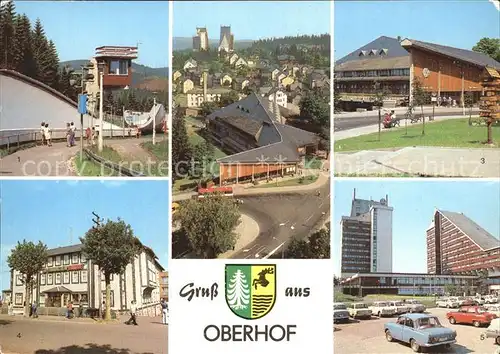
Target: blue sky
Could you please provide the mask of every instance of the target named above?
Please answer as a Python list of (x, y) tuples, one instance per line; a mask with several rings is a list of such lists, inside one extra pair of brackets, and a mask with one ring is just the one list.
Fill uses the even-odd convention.
[(174, 16), (173, 37), (191, 37), (195, 35), (196, 27), (207, 27), (209, 38), (214, 39), (220, 39), (220, 25), (230, 25), (236, 40), (253, 40), (263, 38), (302, 34), (321, 34), (330, 32), (331, 5), (326, 1), (312, 1), (286, 2), (280, 1), (268, 2), (235, 1), (203, 2), (179, 1), (174, 3), (173, 17)]
[(466, 49), (471, 49), (482, 37), (499, 38), (500, 14), (493, 4), (487, 0), (463, 1), (416, 1), (387, 1), (336, 1), (334, 7), (334, 34), (335, 60), (339, 59), (362, 46), (383, 35), (394, 38), (398, 36)]
[(388, 194), (389, 206), (393, 206), (393, 272), (426, 272), (426, 230), (430, 226), (435, 208), (455, 212), (463, 213), (498, 238), (500, 234), (500, 183), (475, 181), (469, 182), (440, 180), (436, 181), (411, 181), (407, 179), (400, 181), (392, 181), (386, 179), (375, 182), (355, 180), (351, 181), (344, 180), (335, 182), (334, 189), (335, 198), (334, 203), (333, 253), (336, 275), (340, 270), (340, 225), (341, 215), (349, 216), (354, 188), (358, 199), (368, 199), (379, 200)]
[(50, 248), (65, 246), (80, 243), (79, 238), (93, 225), (91, 212), (95, 211), (102, 218), (116, 220), (119, 216), (132, 227), (136, 236), (146, 245), (153, 249), (163, 267), (167, 268), (169, 241), (168, 212), (169, 208), (169, 181), (126, 181), (121, 180), (91, 181), (64, 180), (58, 181), (5, 181), (0, 182), (1, 207), (0, 257), (0, 289), (9, 289), (9, 270), (6, 264), (6, 259), (10, 249), (24, 239), (36, 242), (40, 240)]
[(55, 42), (61, 61), (81, 59), (90, 59), (94, 54), (95, 48), (104, 45), (116, 45), (135, 46), (139, 41), (139, 57), (135, 62), (152, 67), (163, 67), (168, 66), (169, 52), (168, 48), (169, 24), (169, 6), (167, 1), (150, 2), (146, 1), (74, 1), (70, 2), (58, 1), (15, 1), (16, 8), (18, 13), (26, 13), (33, 23), (39, 17), (45, 30), (47, 37)]

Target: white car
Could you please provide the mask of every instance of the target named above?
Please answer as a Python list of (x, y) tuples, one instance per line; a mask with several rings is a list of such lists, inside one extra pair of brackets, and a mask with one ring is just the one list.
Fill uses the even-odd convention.
[(389, 317), (393, 316), (397, 313), (396, 312), (395, 308), (391, 307), (389, 303), (387, 302), (382, 301), (378, 301), (371, 304), (373, 305), (368, 308), (372, 311), (372, 314), (378, 317), (382, 317), (386, 316)]
[(348, 322), (349, 320), (349, 312), (347, 309), (346, 305), (343, 303), (334, 303), (333, 308), (334, 306), (334, 322)]
[(489, 304), (484, 306), (487, 310), (490, 313), (494, 314), (498, 317), (500, 318), (500, 304)]
[(499, 299), (497, 296), (493, 295), (487, 295), (484, 297), (486, 305), (487, 304), (494, 304), (498, 303)]
[(400, 301), (388, 301), (389, 306), (393, 308), (398, 315), (403, 314), (409, 312), (409, 308), (404, 302)]
[(485, 303), (485, 299), (481, 297), (477, 296), (475, 297), (473, 297), (472, 300), (476, 302), (480, 305), (484, 305)]
[(436, 301), (436, 305), (437, 307), (452, 308), (457, 308), (460, 306), (458, 301), (452, 298), (441, 298)]
[(351, 303), (347, 306), (349, 313), (350, 317), (355, 318), (353, 319), (359, 318), (363, 318), (370, 319), (372, 315), (372, 310), (370, 309), (369, 308), (367, 304), (363, 303)]
[(425, 305), (423, 305), (420, 301), (413, 299), (408, 299), (404, 301), (405, 303), (409, 308), (409, 312), (412, 313), (414, 312), (419, 313), (424, 313), (426, 309)]

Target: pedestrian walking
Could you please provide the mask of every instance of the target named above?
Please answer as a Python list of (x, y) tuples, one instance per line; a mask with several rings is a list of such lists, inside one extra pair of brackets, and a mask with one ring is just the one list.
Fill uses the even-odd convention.
[(41, 141), (42, 145), (45, 145), (46, 143), (44, 131), (45, 126), (45, 122), (42, 122), (41, 125), (40, 129)]
[(137, 326), (136, 315), (137, 310), (136, 301), (132, 300), (130, 308), (130, 316), (129, 320), (124, 323), (128, 325), (133, 324)]
[(10, 302), (8, 304), (8, 314), (9, 316), (13, 316), (14, 315), (13, 312), (13, 304), (14, 303)]
[(32, 317), (33, 313), (33, 306), (32, 302), (29, 306), (29, 317)]
[(75, 127), (74, 122), (71, 122), (70, 127), (70, 144), (71, 146), (75, 146), (76, 145), (75, 141), (76, 131), (76, 125)]
[(70, 302), (69, 301), (67, 305), (66, 318), (68, 319), (72, 318), (73, 312), (73, 305), (71, 301)]
[(66, 123), (66, 135), (67, 147), (70, 147), (71, 145), (71, 130), (70, 123)]
[(86, 135), (87, 146), (90, 146), (91, 140), (92, 131), (90, 127), (87, 127), (85, 135)]
[(163, 324), (167, 324), (168, 320), (168, 304), (165, 298), (164, 297), (161, 301), (162, 315), (162, 322)]
[(38, 318), (37, 310), (37, 306), (38, 307), (36, 302), (37, 301), (33, 302), (32, 307), (32, 317), (34, 318)]
[(47, 123), (46, 122), (44, 129), (44, 136), (48, 147), (52, 146), (51, 139), (51, 132), (49, 128), (49, 124)]

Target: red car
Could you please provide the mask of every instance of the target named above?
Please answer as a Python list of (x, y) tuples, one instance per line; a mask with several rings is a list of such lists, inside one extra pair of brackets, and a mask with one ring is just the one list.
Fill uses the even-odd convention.
[(455, 311), (451, 311), (446, 314), (447, 318), (451, 324), (472, 324), (476, 327), (479, 327), (483, 325), (489, 325), (491, 321), (497, 317), (496, 315), (488, 312), (485, 308), (478, 306), (462, 306), (459, 310)]

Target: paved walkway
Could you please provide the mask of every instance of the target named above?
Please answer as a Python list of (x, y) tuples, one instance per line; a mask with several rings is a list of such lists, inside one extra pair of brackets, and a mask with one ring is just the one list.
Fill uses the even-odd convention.
[(73, 176), (75, 174), (72, 168), (70, 159), (79, 152), (79, 145), (69, 148), (65, 142), (59, 142), (54, 144), (50, 147), (46, 146), (39, 146), (15, 152), (0, 159), (0, 176)]
[[(349, 112), (337, 113), (335, 114), (336, 118), (356, 118), (373, 116), (378, 114), (378, 110), (371, 111), (367, 111), (361, 112)], [(463, 115), (463, 111), (462, 107), (439, 107), (435, 106), (435, 114), (443, 113), (445, 114), (449, 112), (450, 114), (454, 114), (455, 117)], [(394, 110), (397, 116), (403, 115), (408, 111), (408, 107), (398, 107), (394, 108), (382, 108), (382, 115), (386, 111)], [(432, 114), (433, 108), (432, 106), (424, 106), (424, 115), (427, 116)], [(414, 115), (420, 115), (421, 111), (420, 107), (414, 109)], [(479, 108), (473, 106), (472, 111), (473, 114), (479, 112)], [(470, 109), (466, 108), (466, 114), (469, 114), (469, 110)]]
[(441, 177), (483, 177), (498, 178), (500, 174), (500, 149), (473, 149), (429, 147), (407, 147), (396, 151), (378, 150), (370, 150), (353, 153), (335, 153), (335, 174), (364, 175), (376, 175), (399, 174), (419, 175)]
[(239, 252), (256, 239), (260, 233), (260, 229), (258, 223), (254, 219), (247, 215), (242, 214), (240, 220), (240, 224), (236, 227), (235, 232), (238, 236), (238, 239), (235, 246), (234, 250), (226, 252), (218, 257), (224, 259), (229, 258), (233, 255)]
[[(156, 157), (140, 146), (143, 142), (152, 141), (152, 137), (146, 137), (131, 139), (109, 140), (105, 142), (105, 145), (110, 147), (117, 151), (123, 158), (131, 163), (135, 161), (139, 162), (154, 161), (156, 160)], [(156, 143), (160, 142), (157, 139)]]

